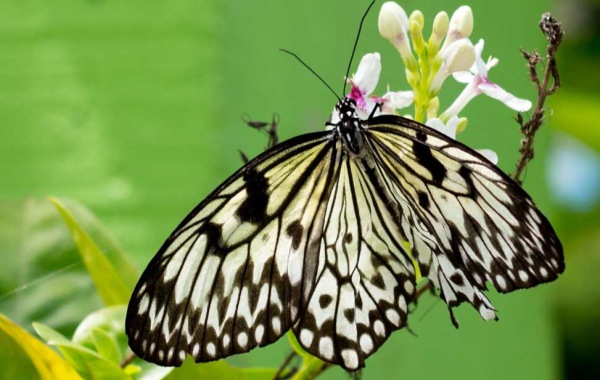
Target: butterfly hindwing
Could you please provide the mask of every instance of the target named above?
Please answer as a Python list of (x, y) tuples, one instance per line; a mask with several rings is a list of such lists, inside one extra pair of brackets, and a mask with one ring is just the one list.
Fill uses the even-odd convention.
[(355, 370), (364, 366), (364, 360), (376, 351), (392, 332), (404, 326), (408, 315), (408, 305), (414, 297), (415, 279), (413, 267), (400, 238), (402, 234), (394, 214), (390, 212), (370, 169), (363, 160), (357, 158), (343, 160), (337, 181), (327, 202), (327, 212), (319, 252), (320, 267), (313, 292), (308, 302), (306, 312), (302, 313), (293, 330), (301, 345), (310, 353), (326, 361), (338, 363), (347, 369)]
[(496, 318), (493, 307), (482, 292), (488, 280), (499, 292), (508, 292), (554, 280), (564, 269), (561, 245), (553, 229), (522, 188), (498, 168), (472, 149), (414, 121), (394, 116), (381, 116), (369, 122), (368, 132), (371, 151), (396, 201), (401, 208), (403, 228), (419, 264), (422, 274), (431, 280), (449, 306), (455, 306), (464, 301), (471, 303), (485, 319)]

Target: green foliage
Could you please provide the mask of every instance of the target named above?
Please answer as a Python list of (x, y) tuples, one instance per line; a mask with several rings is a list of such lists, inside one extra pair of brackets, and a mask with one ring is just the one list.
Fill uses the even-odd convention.
[[(52, 326), (62, 333), (71, 333), (88, 312), (101, 307), (101, 301), (97, 294), (63, 221), (53, 205), (42, 199), (29, 198), (21, 200), (0, 202), (0, 246), (4, 255), (0, 271), (0, 310), (18, 324), (31, 331), (31, 320)], [(93, 224), (81, 221), (88, 228)]]
[[(61, 379), (68, 380), (76, 380), (80, 378), (70, 365), (52, 350), (20, 327), (0, 313), (0, 353), (0, 358), (4, 359), (0, 378), (20, 377), (29, 379), (36, 378), (43, 380)], [(14, 353), (10, 356), (8, 353)]]
[[(133, 270), (127, 271), (133, 273), (118, 273), (119, 269), (123, 272), (123, 269), (129, 269), (125, 264), (128, 260), (122, 259), (113, 265), (90, 237), (78, 224), (74, 218), (73, 214), (56, 199), (52, 198), (50, 200), (57, 208), (68, 227), (78, 248), (78, 250), (90, 276), (94, 282), (96, 288), (106, 306), (127, 304), (131, 291), (131, 287), (128, 288), (125, 284), (128, 278), (136, 278)], [(119, 253), (113, 258), (122, 258), (124, 255), (119, 251), (114, 251)]]
[[(126, 276), (137, 279), (138, 275), (126, 255), (105, 231), (99, 221), (87, 210), (75, 201), (52, 199), (52, 203), (69, 229), (88, 274), (106, 306), (87, 315), (76, 328), (71, 339), (46, 324), (33, 322), (33, 326), (37, 334), (50, 346), (57, 348), (62, 357), (28, 333), (0, 314), (0, 352), (17, 352), (12, 355), (2, 354), (1, 358), (5, 359), (4, 374), (10, 377), (24, 369), (40, 379), (76, 379), (80, 377), (87, 379), (187, 379), (193, 377), (206, 377), (224, 379), (271, 379), (277, 370), (256, 368), (248, 369), (232, 367), (224, 361), (198, 365), (188, 360), (179, 369), (160, 367), (131, 356), (124, 330), (126, 305), (133, 286)], [(45, 215), (46, 208), (43, 203), (28, 201), (29, 210), (34, 216)], [(107, 253), (98, 247), (104, 247)], [(96, 235), (97, 241), (91, 237)]]

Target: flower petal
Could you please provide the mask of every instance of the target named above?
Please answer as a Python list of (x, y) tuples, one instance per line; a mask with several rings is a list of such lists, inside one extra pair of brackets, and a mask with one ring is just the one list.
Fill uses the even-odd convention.
[(498, 161), (498, 156), (496, 152), (492, 150), (488, 149), (478, 149), (476, 151), (487, 159), (495, 165), (497, 165)]
[(489, 96), (502, 102), (510, 108), (516, 111), (522, 112), (527, 111), (532, 107), (531, 101), (524, 99), (518, 98), (513, 95), (497, 85), (492, 83), (482, 83), (477, 86), (483, 93)]
[(453, 139), (457, 138), (456, 137), (456, 131), (459, 121), (459, 117), (454, 116), (449, 119), (447, 123), (445, 124), (438, 118), (429, 119), (426, 123), (426, 125), (440, 132)]
[(469, 83), (473, 80), (474, 76), (471, 72), (467, 71), (458, 71), (460, 72), (455, 72), (452, 74), (455, 80), (460, 83)]
[(370, 53), (363, 56), (359, 64), (357, 71), (353, 76), (351, 80), (353, 84), (358, 87), (363, 95), (369, 95), (374, 91), (378, 83), (381, 71), (380, 53)]
[(389, 91), (380, 98), (384, 101), (384, 108), (389, 108), (394, 110), (404, 108), (412, 104), (414, 97), (413, 91), (399, 91), (395, 92)]

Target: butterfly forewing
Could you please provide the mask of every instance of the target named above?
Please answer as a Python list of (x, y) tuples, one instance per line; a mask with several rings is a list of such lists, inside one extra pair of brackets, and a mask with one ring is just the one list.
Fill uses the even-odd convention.
[(133, 294), (128, 312), (126, 329), (133, 349), (141, 357), (162, 365), (180, 365), (188, 352), (198, 361), (209, 361), (273, 342), (288, 330), (307, 296), (312, 290), (318, 262), (310, 257), (309, 252), (318, 248), (324, 213), (322, 194), (328, 194), (337, 174), (341, 149), (333, 149), (334, 144), (327, 133), (319, 133), (291, 140), (258, 157), (231, 177), (188, 215), (163, 246), (144, 272)]

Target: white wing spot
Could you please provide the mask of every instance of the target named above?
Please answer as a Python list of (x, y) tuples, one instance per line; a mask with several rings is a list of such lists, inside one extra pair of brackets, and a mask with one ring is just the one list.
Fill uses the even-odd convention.
[(179, 358), (182, 362), (184, 360), (186, 356), (186, 352), (184, 350), (180, 350), (179, 353)]
[(146, 294), (144, 294), (141, 299), (140, 302), (138, 311), (138, 315), (142, 315), (146, 314), (147, 311), (149, 306), (150, 300), (149, 296)]
[(519, 274), (519, 278), (524, 282), (528, 281), (529, 277), (527, 273), (525, 271), (521, 270), (517, 273)]
[(224, 347), (228, 347), (230, 343), (230, 337), (228, 333), (227, 333), (223, 336), (222, 340), (223, 344)]
[(281, 325), (280, 318), (278, 317), (274, 317), (271, 324), (274, 332), (276, 333), (274, 334), (279, 334), (281, 330)]
[(506, 289), (507, 283), (506, 285), (506, 280), (500, 275), (496, 275), (496, 277), (495, 278), (498, 285), (502, 290)]
[(142, 349), (145, 351), (147, 347), (147, 340), (144, 339), (142, 342)]
[(248, 341), (248, 337), (246, 333), (245, 332), (241, 332), (237, 337), (238, 343), (242, 348), (245, 348), (247, 345)]
[(343, 349), (341, 353), (345, 366), (350, 369), (354, 369), (358, 367), (358, 356), (356, 351), (352, 349)]
[(164, 358), (164, 354), (163, 350), (159, 350), (158, 353), (159, 360), (161, 360), (161, 362)]
[(174, 352), (174, 347), (171, 347), (168, 352), (168, 356), (167, 354), (168, 360), (171, 360), (173, 358)]
[(192, 354), (195, 358), (198, 355), (200, 347), (199, 343), (195, 343), (192, 350)]
[(407, 306), (405, 298), (401, 294), (398, 299), (398, 305), (401, 310), (406, 312), (407, 310)]
[(256, 342), (261, 343), (263, 338), (264, 332), (264, 326), (261, 324), (259, 324), (255, 329), (255, 338)]
[(543, 277), (547, 277), (548, 275), (548, 270), (547, 272), (546, 268), (542, 267), (540, 269), (540, 273)]
[(400, 317), (396, 310), (392, 309), (388, 309), (385, 313), (387, 318), (394, 326), (398, 326), (400, 323)]
[(369, 334), (364, 333), (360, 338), (360, 345), (362, 350), (366, 353), (370, 353), (373, 348), (373, 343), (372, 339)]
[(300, 340), (303, 344), (306, 347), (310, 347), (312, 343), (314, 336), (313, 332), (307, 329), (302, 329), (300, 333)]
[(206, 348), (206, 352), (209, 356), (214, 357), (216, 353), (216, 347), (214, 343), (211, 342), (207, 344)]
[(319, 350), (321, 354), (324, 358), (328, 359), (332, 359), (333, 357), (333, 342), (331, 338), (329, 337), (321, 337), (320, 341), (319, 342)]
[(384, 335), (385, 337), (385, 327), (382, 321), (380, 320), (376, 320), (373, 326), (374, 332), (378, 335), (383, 337)]

